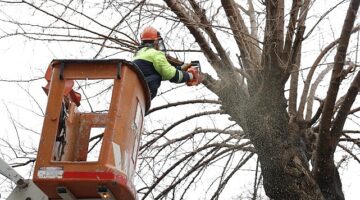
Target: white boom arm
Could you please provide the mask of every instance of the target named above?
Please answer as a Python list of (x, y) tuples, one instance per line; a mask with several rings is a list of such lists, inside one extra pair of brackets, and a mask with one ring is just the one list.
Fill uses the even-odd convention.
[(20, 186), (25, 186), (26, 184), (24, 178), (18, 173), (7, 163), (2, 159), (0, 157), (0, 174), (1, 174), (9, 179), (17, 185)]
[(8, 200), (32, 199), (35, 200), (48, 200), (47, 196), (31, 181), (33, 180), (26, 180), (7, 163), (2, 159), (0, 157), (0, 174), (4, 176), (9, 179), (17, 185), (17, 186), (12, 192), (7, 199)]

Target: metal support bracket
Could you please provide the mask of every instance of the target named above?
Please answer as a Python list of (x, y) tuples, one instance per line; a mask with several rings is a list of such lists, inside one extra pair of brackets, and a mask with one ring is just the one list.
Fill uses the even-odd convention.
[(111, 200), (115, 200), (114, 196), (109, 189), (103, 186), (99, 186), (98, 189), (98, 193), (101, 197), (103, 199)]
[(57, 194), (64, 200), (77, 200), (77, 198), (65, 187), (57, 187)]

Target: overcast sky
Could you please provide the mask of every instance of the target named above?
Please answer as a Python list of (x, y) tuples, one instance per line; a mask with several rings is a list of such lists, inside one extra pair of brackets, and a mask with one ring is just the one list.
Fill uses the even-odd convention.
[[(87, 48), (83, 48), (85, 44), (69, 43), (49, 43), (41, 41), (30, 41), (22, 37), (8, 37), (0, 39), (0, 125), (0, 137), (10, 139), (15, 145), (17, 139), (16, 130), (12, 124), (21, 124), (25, 126), (19, 130), (21, 139), (28, 138), (25, 145), (37, 148), (39, 135), (37, 134), (41, 131), (42, 121), (42, 117), (46, 104), (46, 96), (41, 87), (45, 85), (46, 81), (41, 78), (52, 59), (67, 58), (83, 58), (87, 59), (91, 58), (95, 55), (96, 50)], [(330, 18), (326, 18), (321, 25), (322, 36), (315, 38), (310, 38), (309, 42), (305, 43), (303, 59), (306, 57), (303, 63), (312, 63), (322, 47), (327, 44), (329, 38), (338, 37), (340, 30), (337, 25), (342, 23), (344, 15), (339, 11)], [(343, 183), (343, 189), (348, 200), (355, 200), (359, 199), (360, 193), (360, 170), (359, 163), (355, 162), (349, 162), (345, 167), (349, 168), (343, 171), (341, 175)], [(0, 15), (10, 14), (14, 17), (26, 18), (31, 13), (28, 9), (14, 10), (1, 10), (0, 6)], [(4, 23), (0, 23), (0, 32), (4, 33), (8, 30)], [(212, 72), (209, 67), (208, 63), (204, 63), (204, 68), (205, 72)], [(22, 168), (21, 173), (27, 178), (29, 178), (28, 173)], [(121, 58), (131, 59), (130, 54), (123, 54)], [(163, 99), (159, 98), (153, 104), (161, 104)], [(0, 153), (6, 154), (9, 152), (1, 147)], [(323, 6), (327, 5), (330, 1), (324, 1)], [(326, 85), (323, 85), (319, 88), (326, 89)], [(27, 82), (32, 79), (40, 79), (35, 81)], [(354, 124), (360, 124), (358, 119)], [(154, 24), (160, 27), (162, 24)], [(43, 20), (41, 17), (36, 20)], [(23, 13), (20, 15), (13, 13)], [(316, 9), (321, 10), (318, 6)]]

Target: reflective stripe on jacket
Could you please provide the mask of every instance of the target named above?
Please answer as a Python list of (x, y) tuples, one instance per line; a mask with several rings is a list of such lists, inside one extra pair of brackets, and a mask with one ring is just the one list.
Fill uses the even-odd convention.
[(137, 65), (144, 75), (145, 79), (148, 84), (151, 94), (151, 98), (155, 97), (157, 93), (157, 90), (160, 86), (162, 80), (168, 80), (172, 82), (179, 83), (187, 82), (190, 78), (189, 73), (181, 70), (173, 66), (168, 62), (164, 53), (153, 48), (147, 47), (143, 47), (136, 53), (133, 59), (133, 63)]

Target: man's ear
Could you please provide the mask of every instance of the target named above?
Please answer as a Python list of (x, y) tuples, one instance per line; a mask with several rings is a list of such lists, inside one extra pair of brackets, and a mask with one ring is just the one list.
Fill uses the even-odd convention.
[(154, 40), (154, 48), (157, 50), (159, 50), (159, 44), (158, 40)]

